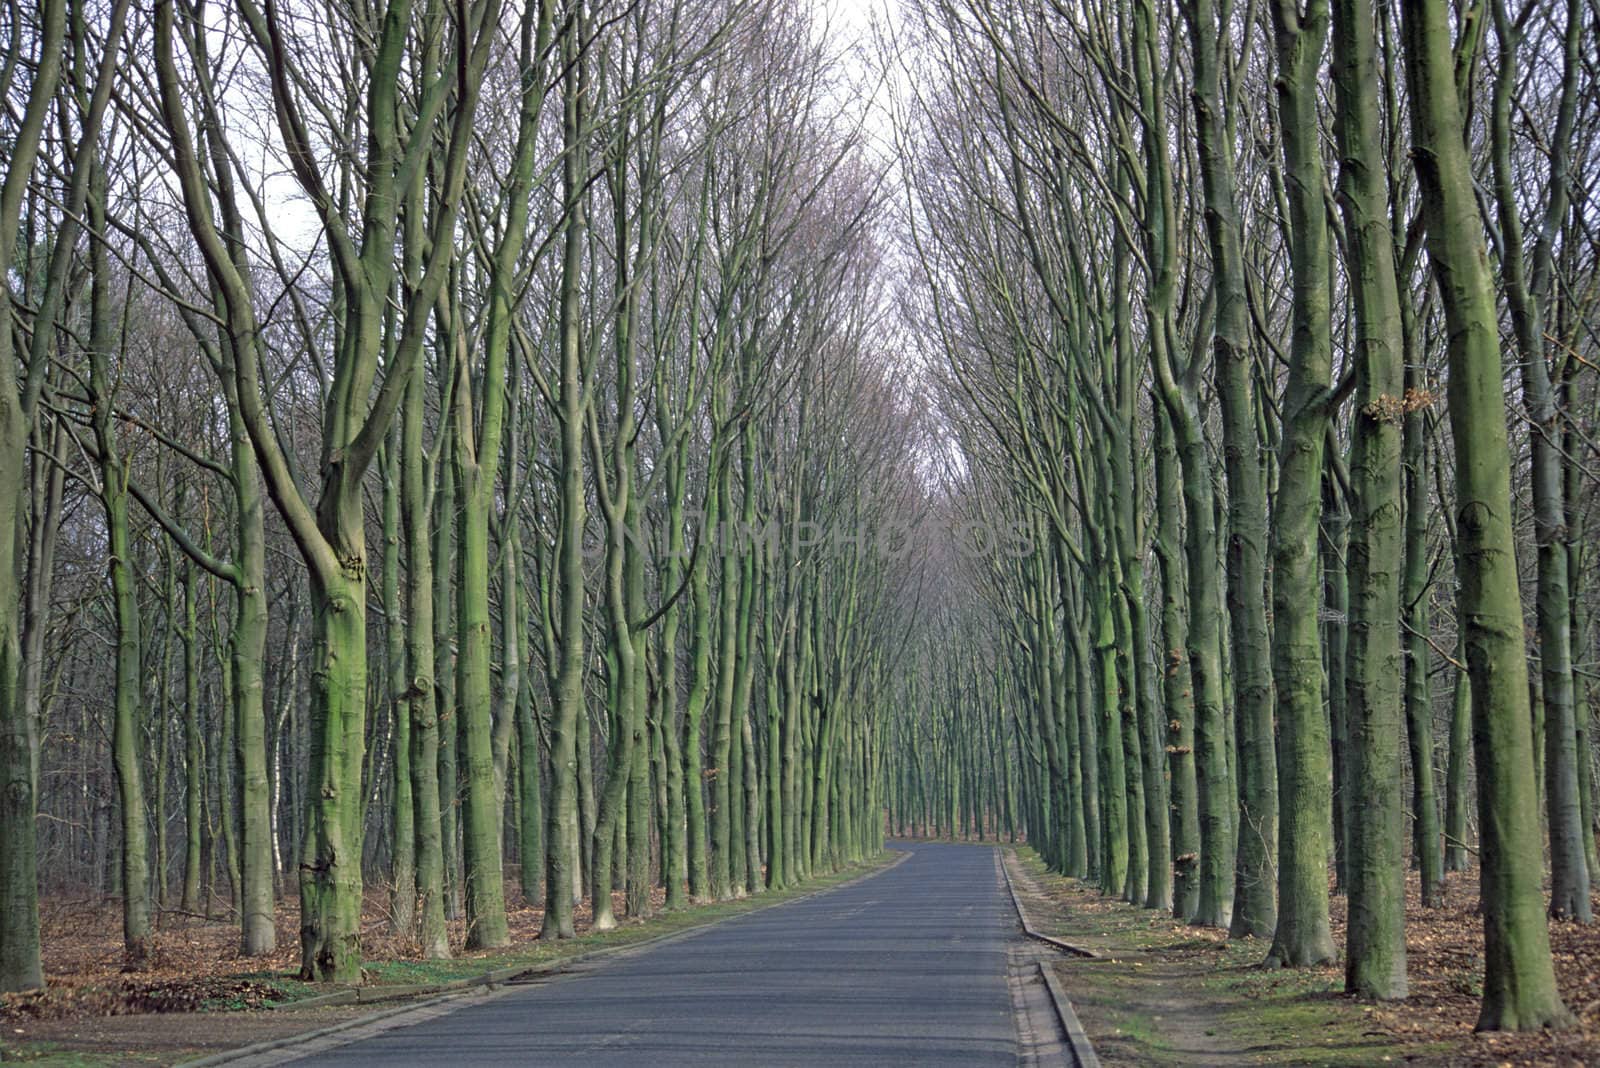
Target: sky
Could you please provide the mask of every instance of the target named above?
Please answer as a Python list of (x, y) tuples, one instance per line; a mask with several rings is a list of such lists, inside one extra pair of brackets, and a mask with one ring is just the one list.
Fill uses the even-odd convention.
[[(876, 147), (886, 155), (893, 152), (892, 110), (893, 72), (888, 87), (881, 84), (881, 64), (874, 36), (877, 28), (885, 26), (894, 27), (898, 12), (898, 0), (812, 0), (819, 24), (825, 26), (845, 64), (848, 80), (855, 85), (875, 88), (877, 93), (867, 120), (867, 133)], [(841, 105), (848, 107), (854, 103), (841, 100)]]
[[(852, 98), (837, 101), (840, 111), (853, 114), (861, 104), (860, 93), (872, 92), (864, 132), (874, 152), (887, 162), (894, 154), (893, 113), (893, 74), (888, 85), (883, 84), (878, 47), (874, 40), (876, 26), (893, 25), (898, 12), (898, 0), (812, 0), (817, 25), (825, 31), (844, 69), (845, 81), (851, 88)], [(295, 178), (285, 170), (263, 167), (264, 200), (270, 205), (271, 222), (276, 238), (297, 255), (306, 255), (315, 247), (321, 228), (313, 208), (302, 193)]]

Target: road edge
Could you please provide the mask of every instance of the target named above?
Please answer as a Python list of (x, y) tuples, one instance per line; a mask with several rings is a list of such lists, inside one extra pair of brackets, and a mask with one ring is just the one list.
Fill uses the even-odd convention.
[[(1036, 963), (1064, 1032), (1073, 1062), (1079, 1068), (1100, 1068), (1100, 1063), (1091, 1043), (1065, 992), (1049, 964), (1041, 960)], [(1028, 937), (1055, 948), (1086, 959), (1101, 959), (1097, 953), (1042, 933), (1033, 927), (1014, 885), (1007, 860), (1015, 855), (1015, 850), (996, 847), (997, 858), (1022, 929)]]
[(1041, 960), (1036, 963), (1046, 985), (1067, 1038), (1067, 1042), (1074, 1062), (1080, 1068), (1100, 1068), (1100, 1062), (1078, 1018), (1051, 967)]
[(1015, 850), (1003, 848), (1001, 866), (1011, 898), (1020, 920), (1023, 932), (1031, 938), (1073, 955), (1088, 959), (1102, 959), (1099, 953), (1038, 931), (1032, 924), (1012, 881), (1006, 856), (1015, 857)]

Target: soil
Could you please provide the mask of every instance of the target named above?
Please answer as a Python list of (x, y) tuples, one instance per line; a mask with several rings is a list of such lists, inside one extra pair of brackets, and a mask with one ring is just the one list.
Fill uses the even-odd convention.
[[(171, 908), (158, 911), (149, 959), (136, 971), (124, 970), (120, 900), (58, 892), (40, 903), (47, 989), (23, 994), (0, 994), (0, 1061), (48, 1064), (167, 1063), (315, 1029), (375, 1011), (371, 1004), (295, 1009), (292, 1001), (325, 992), (324, 988), (297, 981), (299, 902), (292, 894), (277, 902), (275, 917), (278, 950), (268, 957), (242, 958), (238, 948), (238, 930), (225, 903), (212, 902), (212, 916)], [(363, 953), (374, 966), (368, 982), (383, 982), (393, 962), (422, 962), (421, 948), (413, 937), (393, 934), (386, 890), (369, 887), (365, 902), (362, 932)], [(536, 941), (543, 918), (542, 909), (520, 906), (520, 889), (511, 877), (507, 886), (508, 917), (513, 947)], [(459, 920), (449, 923), (455, 969), (480, 959), (490, 968), (495, 951), (463, 952), (465, 925)], [(579, 934), (590, 930), (590, 911), (585, 904), (574, 910)], [(654, 905), (664, 904), (664, 891), (656, 889)], [(621, 893), (614, 902), (620, 916), (624, 910)]]
[(316, 1030), (373, 1012), (372, 1005), (351, 1005), (311, 1009), (231, 1012), (224, 1016), (209, 1012), (167, 1012), (109, 1016), (71, 1016), (48, 1020), (8, 1020), (3, 1024), (4, 1036), (0, 1038), (0, 1060), (9, 1063), (63, 1064), (168, 1064), (254, 1043)]

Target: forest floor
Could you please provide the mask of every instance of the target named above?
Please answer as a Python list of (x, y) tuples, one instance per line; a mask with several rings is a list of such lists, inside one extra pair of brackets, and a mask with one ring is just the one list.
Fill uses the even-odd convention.
[[(239, 957), (237, 926), (225, 916), (210, 919), (172, 909), (161, 913), (152, 965), (137, 973), (123, 973), (120, 902), (93, 897), (53, 895), (40, 902), (47, 989), (0, 996), (0, 1063), (27, 1063), (42, 1068), (111, 1065), (163, 1065), (334, 1026), (383, 1009), (371, 1002), (331, 1005), (311, 1002), (343, 988), (298, 980), (298, 902), (291, 893), (277, 904), (277, 954), (267, 958)], [(541, 969), (603, 948), (635, 944), (799, 897), (850, 880), (904, 856), (887, 852), (878, 858), (784, 891), (655, 913), (650, 919), (622, 919), (613, 931), (592, 932), (588, 907), (577, 909), (578, 938), (555, 942), (538, 940), (543, 910), (523, 906), (513, 872), (506, 873), (511, 944), (502, 950), (463, 952), (464, 924), (451, 922), (452, 960), (425, 961), (414, 938), (391, 934), (387, 896), (380, 887), (368, 891), (363, 923), (363, 987), (436, 986), (507, 968)], [(426, 989), (387, 1003), (400, 1004), (433, 994)], [(614, 901), (619, 917), (624, 909), (621, 893)], [(654, 905), (660, 910), (664, 895), (657, 889)]]
[[(1261, 966), (1269, 945), (1256, 939), (1228, 940), (1225, 932), (1176, 924), (1171, 918), (1103, 896), (1093, 887), (1048, 872), (1032, 848), (1018, 847), (1008, 859), (1015, 884), (1037, 929), (1102, 954), (1099, 960), (1061, 957), (1055, 969), (1100, 1058), (1108, 1065), (1272, 1065), (1359, 1066), (1387, 1064), (1565, 1066), (1600, 1065), (1600, 926), (1551, 925), (1558, 984), (1578, 1024), (1572, 1031), (1473, 1035), (1483, 978), (1476, 870), (1450, 875), (1443, 908), (1422, 909), (1416, 872), (1408, 880), (1406, 919), (1410, 997), (1402, 1003), (1372, 1003), (1343, 995), (1343, 965), (1301, 970), (1268, 969)], [(1345, 899), (1332, 898), (1334, 945), (1344, 945)]]

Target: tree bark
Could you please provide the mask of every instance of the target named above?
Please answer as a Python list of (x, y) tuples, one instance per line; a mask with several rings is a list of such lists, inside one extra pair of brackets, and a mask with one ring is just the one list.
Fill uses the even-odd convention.
[(1446, 315), (1449, 341), (1448, 405), (1456, 457), (1457, 522), (1461, 571), (1458, 601), (1471, 689), (1480, 819), (1485, 975), (1479, 1030), (1530, 1030), (1567, 1024), (1571, 1019), (1557, 992), (1539, 886), (1541, 867), (1522, 615), (1511, 520), (1510, 457), (1506, 431), (1495, 296), (1482, 237), (1456, 92), (1447, 7), (1443, 0), (1402, 0), (1413, 143), (1431, 264)]
[(1346, 787), (1361, 807), (1346, 823), (1346, 863), (1349, 922), (1347, 938), (1346, 990), (1367, 997), (1404, 998), (1407, 988), (1404, 924), (1404, 834), (1400, 742), (1403, 718), (1400, 578), (1406, 555), (1401, 517), (1400, 445), (1406, 402), (1403, 392), (1403, 336), (1382, 157), (1376, 91), (1375, 14), (1368, 0), (1337, 0), (1335, 43), (1338, 136), (1341, 150), (1340, 197), (1348, 238), (1347, 270), (1356, 311), (1356, 391), (1351, 464), (1350, 617), (1346, 687)]

